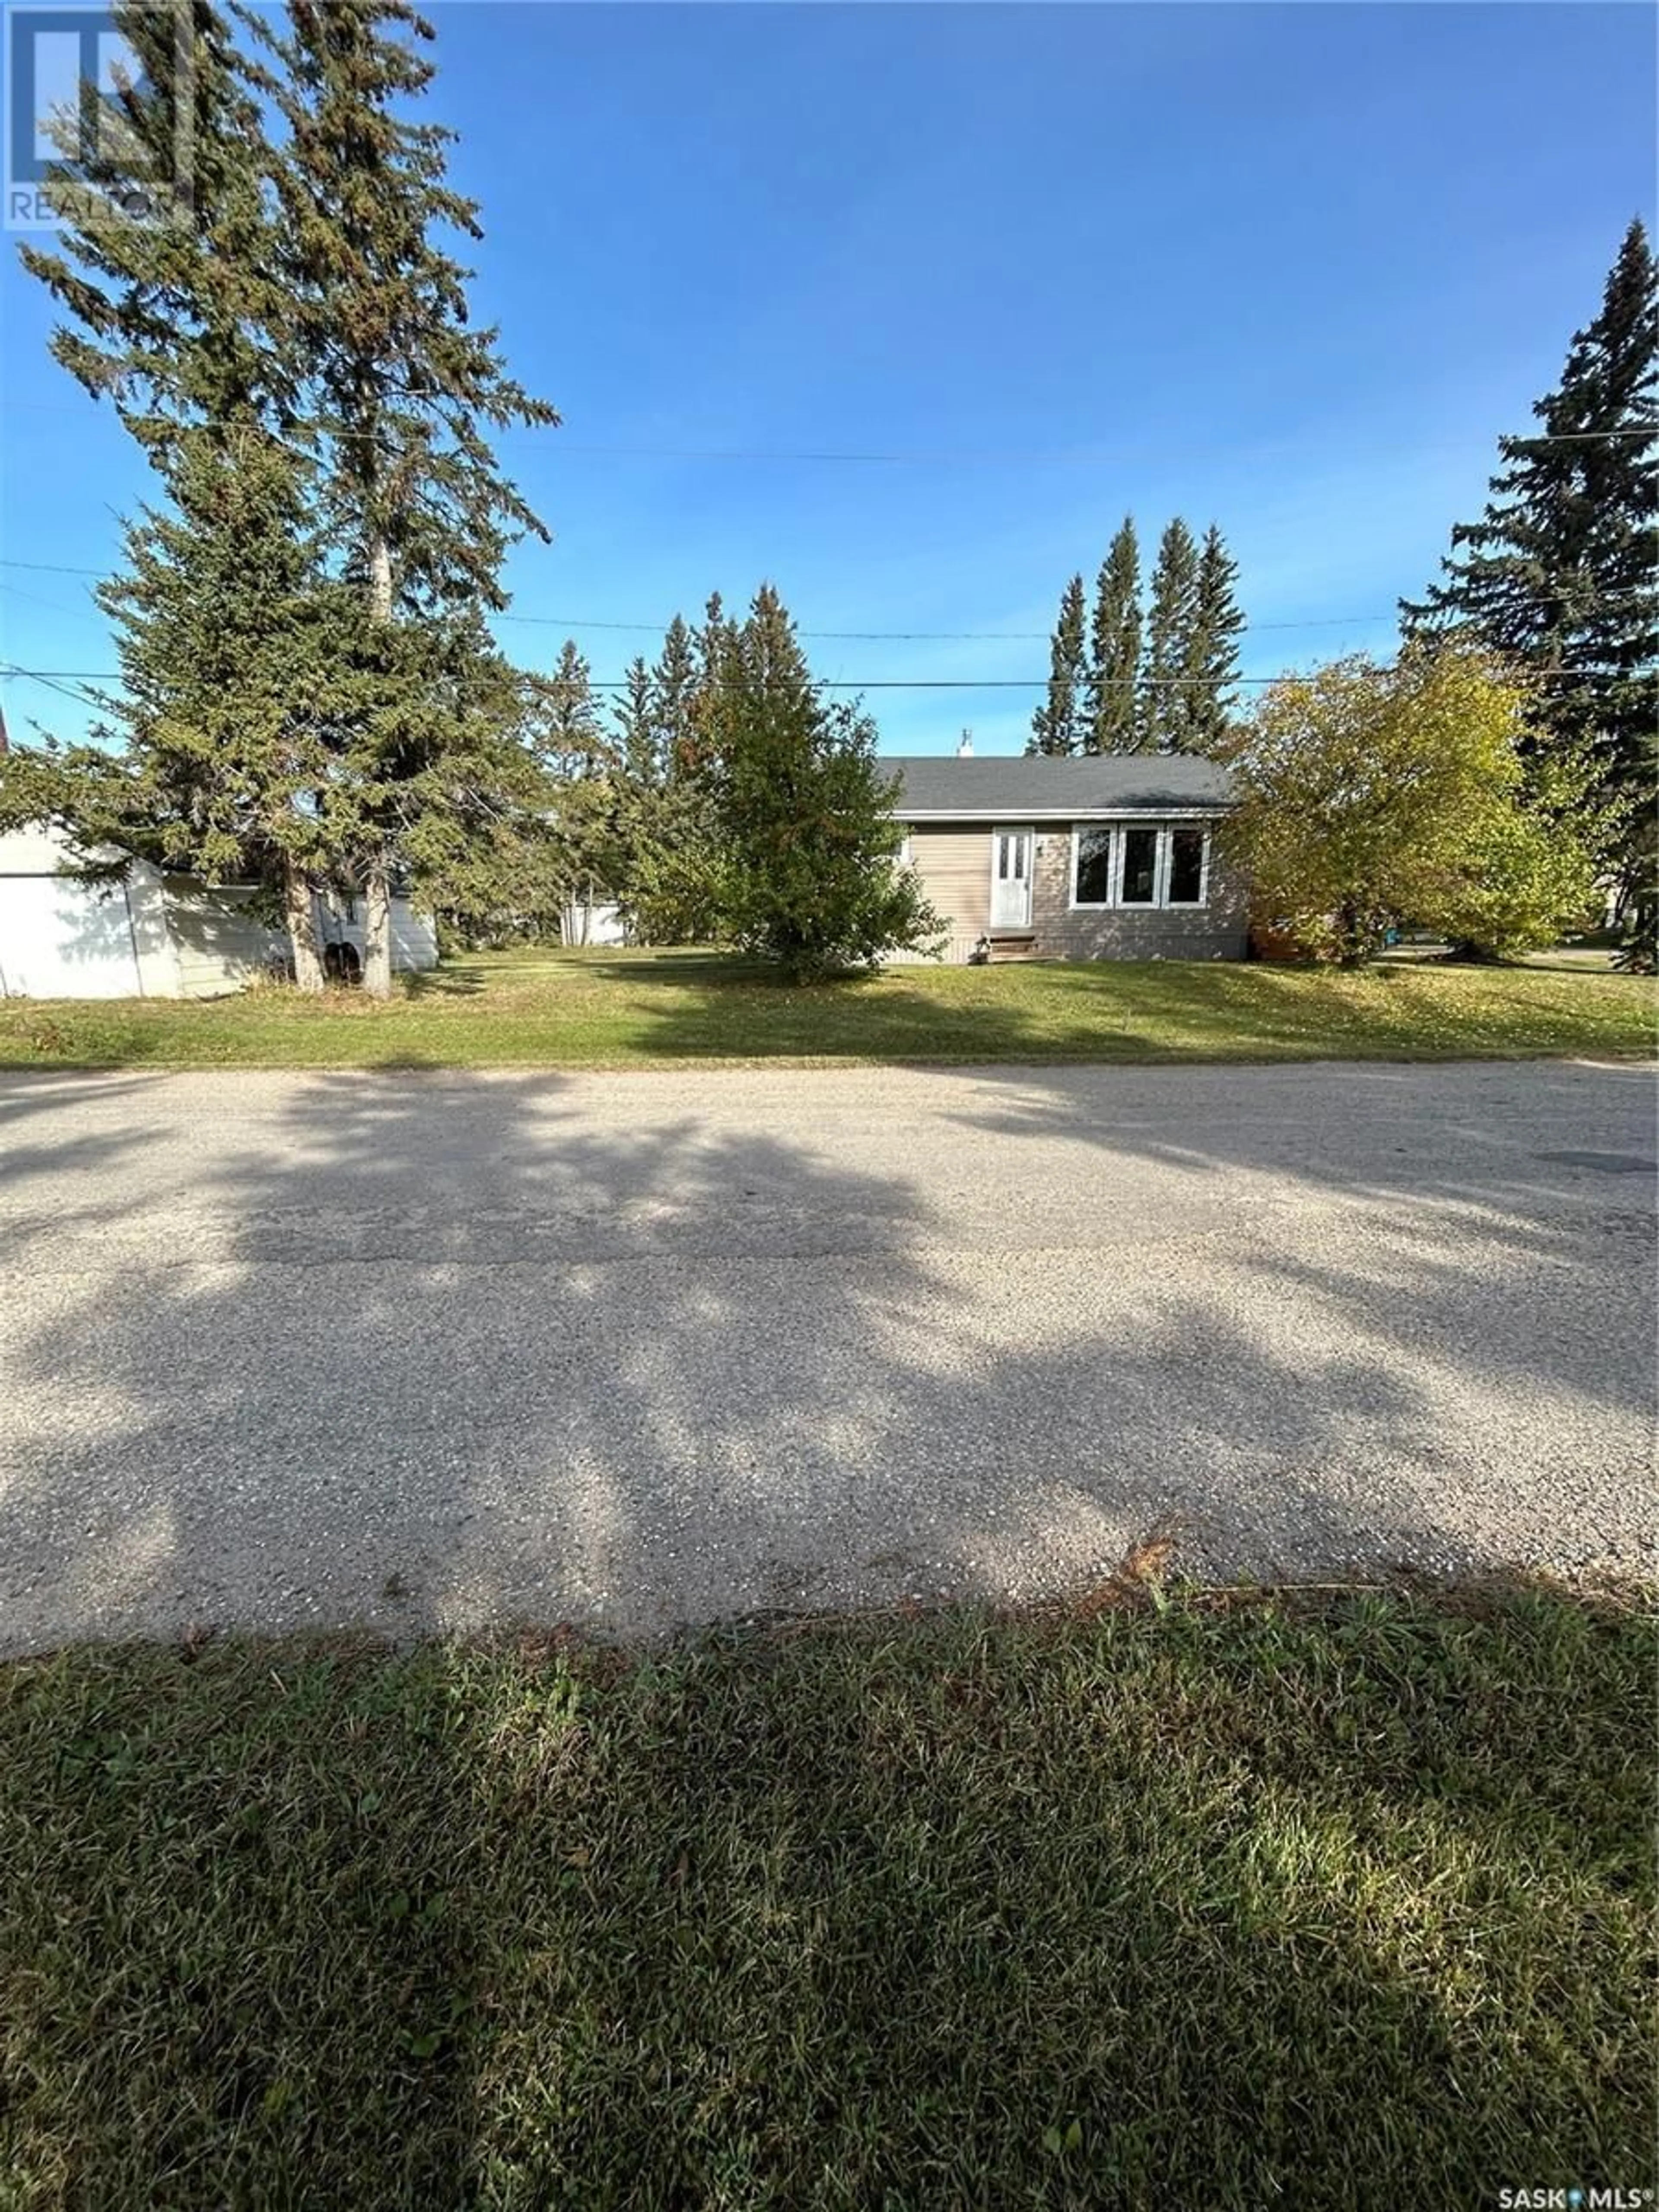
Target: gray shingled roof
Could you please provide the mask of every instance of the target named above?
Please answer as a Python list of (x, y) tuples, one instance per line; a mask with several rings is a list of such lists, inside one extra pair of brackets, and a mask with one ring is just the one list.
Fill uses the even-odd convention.
[(1182, 756), (1101, 755), (1085, 757), (884, 757), (879, 765), (902, 781), (897, 814), (944, 817), (988, 816), (1018, 819), (1041, 815), (1070, 815), (1133, 808), (1152, 810), (1226, 805), (1231, 792), (1227, 770), (1207, 760)]

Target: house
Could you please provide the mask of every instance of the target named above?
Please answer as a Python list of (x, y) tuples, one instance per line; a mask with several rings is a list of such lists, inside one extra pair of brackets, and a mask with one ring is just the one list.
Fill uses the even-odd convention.
[(885, 758), (881, 765), (900, 780), (895, 811), (905, 831), (902, 852), (950, 932), (943, 958), (1244, 958), (1247, 951), (1248, 902), (1243, 884), (1217, 850), (1212, 830), (1231, 801), (1227, 771), (1210, 761), (1177, 755), (975, 757), (964, 750), (955, 757)]
[[(76, 857), (62, 832), (36, 825), (0, 836), (0, 995), (44, 998), (205, 997), (233, 992), (258, 976), (283, 972), (290, 954), (287, 935), (252, 912), (254, 893), (246, 886), (209, 886), (134, 860), (124, 881), (107, 887), (91, 886), (72, 875)], [(398, 896), (392, 900), (392, 966), (400, 971), (435, 967), (438, 946), (431, 921)], [(351, 945), (361, 959), (364, 949), (360, 903), (339, 893), (315, 894), (318, 934), (323, 946)]]

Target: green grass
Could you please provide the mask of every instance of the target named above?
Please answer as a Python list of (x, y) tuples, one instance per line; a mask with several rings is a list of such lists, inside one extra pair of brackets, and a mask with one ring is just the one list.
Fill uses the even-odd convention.
[(388, 1006), (342, 991), (313, 1001), (281, 989), (217, 1001), (0, 1001), (0, 1064), (108, 1066), (631, 1066), (719, 1060), (832, 1062), (1060, 1060), (1193, 1061), (1650, 1053), (1654, 1043), (1655, 987), (1640, 978), (1539, 967), (1489, 969), (1387, 964), (1354, 975), (1243, 963), (1115, 963), (896, 969), (878, 979), (792, 990), (740, 963), (701, 952), (535, 952), (471, 957), (408, 985)]
[(551, 1641), (386, 1650), (246, 1644), (73, 1651), (0, 1669), (0, 2204), (39, 2207), (665, 2208), (1479, 2206), (1507, 2185), (1652, 2185), (1652, 1626), (1635, 1599), (1536, 1589), (1218, 1598), (1012, 1620), (962, 1613), (739, 1630), (636, 1654)]

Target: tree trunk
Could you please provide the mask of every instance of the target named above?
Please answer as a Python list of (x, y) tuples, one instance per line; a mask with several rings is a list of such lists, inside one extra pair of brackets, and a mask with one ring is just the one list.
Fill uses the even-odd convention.
[(319, 992), (324, 988), (325, 975), (316, 928), (314, 902), (310, 881), (298, 866), (290, 861), (285, 866), (283, 889), (284, 915), (291, 945), (296, 987), (305, 992)]
[[(363, 882), (365, 951), (362, 985), (368, 995), (384, 1000), (391, 996), (392, 982), (389, 883), (386, 859), (381, 854), (368, 867)], [(389, 623), (393, 614), (392, 575), (390, 550), (385, 536), (376, 531), (368, 545), (369, 594), (372, 614), (378, 623)]]
[(364, 928), (364, 954), (362, 987), (368, 995), (383, 1000), (390, 998), (392, 988), (390, 894), (387, 871), (384, 859), (376, 859), (366, 871), (363, 885)]
[(369, 591), (371, 610), (376, 621), (388, 622), (392, 619), (393, 608), (392, 563), (389, 547), (384, 536), (376, 535), (371, 541), (368, 551)]

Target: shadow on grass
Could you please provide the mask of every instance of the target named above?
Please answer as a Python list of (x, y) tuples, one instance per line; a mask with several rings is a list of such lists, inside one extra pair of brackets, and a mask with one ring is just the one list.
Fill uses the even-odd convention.
[(1430, 974), (1419, 963), (1376, 967), (1361, 975), (1230, 963), (1035, 963), (986, 969), (900, 969), (808, 988), (793, 987), (764, 966), (690, 948), (652, 954), (605, 949), (480, 957), (407, 979), (390, 1007), (343, 993), (319, 1005), (270, 993), (230, 1003), (60, 1004), (23, 1013), (0, 1006), (0, 1055), (24, 1064), (90, 1066), (598, 1066), (707, 1060), (889, 1062), (911, 1065), (1218, 1062), (1333, 1058), (1442, 1059), (1602, 1052), (1639, 1054), (1652, 1044), (1651, 1003), (1628, 978), (1545, 976), (1490, 969)]
[(586, 956), (569, 969), (592, 985), (599, 1018), (625, 1024), (628, 1051), (652, 1058), (788, 1057), (944, 1063), (1164, 1062), (1366, 1057), (1437, 1059), (1568, 1051), (1583, 1046), (1595, 1008), (1582, 1000), (1549, 1003), (1504, 988), (1507, 971), (1467, 969), (1459, 989), (1436, 992), (1419, 965), (1378, 965), (1357, 975), (1310, 968), (1229, 963), (1024, 963), (1017, 967), (926, 972), (900, 968), (812, 987), (791, 987), (765, 968), (702, 954)]
[(619, 2207), (1194, 2205), (1477, 2203), (1503, 2173), (1650, 2186), (1652, 2027), (1642, 1992), (1653, 1897), (1648, 1819), (1652, 1626), (1620, 1602), (1589, 1604), (1542, 1586), (1439, 1595), (1427, 1590), (1000, 1620), (970, 1612), (719, 1635), (635, 1656), (563, 1641), (377, 1650), (231, 1644), (65, 1656), (0, 1673), (0, 2006), (9, 2080), (0, 2154), (20, 2202)]
[(398, 979), (403, 995), (412, 1003), (471, 998), (481, 995), (489, 988), (489, 971), (485, 966), (464, 957), (445, 960), (437, 969), (409, 971)]

